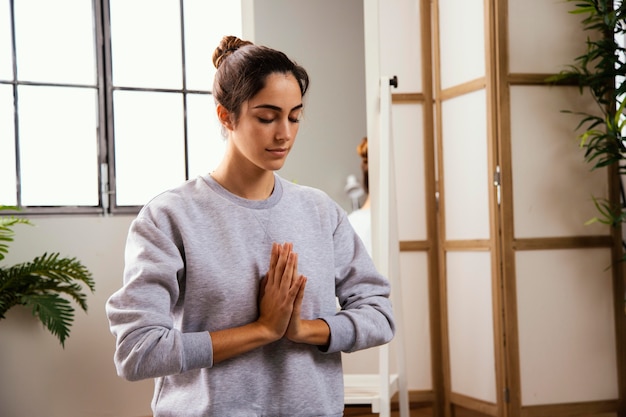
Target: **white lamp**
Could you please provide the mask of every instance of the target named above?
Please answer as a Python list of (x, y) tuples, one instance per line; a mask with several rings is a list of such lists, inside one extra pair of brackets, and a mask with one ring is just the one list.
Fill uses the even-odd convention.
[(346, 193), (352, 201), (352, 210), (356, 210), (359, 209), (359, 200), (365, 193), (364, 189), (360, 183), (357, 179), (355, 175), (349, 175), (344, 189)]

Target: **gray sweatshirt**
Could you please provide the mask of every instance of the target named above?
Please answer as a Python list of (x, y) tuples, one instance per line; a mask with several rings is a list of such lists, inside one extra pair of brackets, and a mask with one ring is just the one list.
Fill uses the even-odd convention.
[[(389, 295), (389, 281), (377, 272), (369, 255), (347, 219), (346, 212), (324, 193), (319, 190), (291, 183), (275, 175), (275, 187), (271, 197), (262, 201), (246, 200), (228, 192), (209, 176), (200, 177), (159, 195), (145, 206), (131, 225), (126, 244), (124, 285), (107, 300), (106, 311), (116, 343), (114, 361), (119, 375), (129, 380), (156, 378), (152, 406), (154, 417), (343, 416), (343, 378), (340, 352), (351, 352), (390, 342), (395, 330)], [(298, 255), (298, 272), (308, 278), (302, 306), (302, 319), (324, 319), (330, 328), (330, 343), (327, 350), (283, 339), (214, 365), (210, 332), (251, 323), (258, 318), (258, 294), (260, 281), (268, 270), (272, 242), (291, 242)], [(338, 312), (336, 299), (342, 307)]]

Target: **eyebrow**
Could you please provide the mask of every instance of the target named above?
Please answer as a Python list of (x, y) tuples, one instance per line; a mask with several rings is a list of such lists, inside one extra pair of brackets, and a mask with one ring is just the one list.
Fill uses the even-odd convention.
[[(273, 105), (267, 104), (261, 104), (254, 107), (252, 108), (256, 109), (261, 108), (273, 110), (278, 112), (282, 112), (282, 108)], [(302, 103), (294, 107), (289, 111), (290, 113), (296, 110), (303, 108), (303, 104)]]

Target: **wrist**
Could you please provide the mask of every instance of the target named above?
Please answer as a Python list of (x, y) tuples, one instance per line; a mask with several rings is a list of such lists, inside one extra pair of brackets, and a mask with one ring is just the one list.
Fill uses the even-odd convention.
[(289, 337), (289, 340), (298, 343), (302, 343), (319, 346), (327, 346), (330, 339), (330, 329), (327, 323), (321, 319), (315, 319), (313, 320), (301, 320), (300, 327), (299, 325), (298, 333)]
[(250, 325), (257, 336), (264, 344), (271, 343), (280, 339), (283, 335), (276, 332), (272, 327), (267, 325), (261, 321), (258, 320), (250, 324)]

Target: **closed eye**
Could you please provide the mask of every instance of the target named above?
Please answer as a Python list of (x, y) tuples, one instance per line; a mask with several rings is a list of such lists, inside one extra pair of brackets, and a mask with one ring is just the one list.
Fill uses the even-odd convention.
[[(290, 111), (288, 120), (292, 123), (298, 123), (300, 122), (303, 105), (301, 103), (294, 107)], [(266, 109), (279, 114), (283, 113), (280, 107), (268, 104), (261, 104), (252, 108), (255, 109)], [(259, 122), (265, 124), (269, 124), (275, 121), (277, 117), (271, 117), (269, 118), (256, 116)]]
[[(258, 119), (260, 123), (267, 124), (269, 124), (275, 121), (277, 119), (268, 119), (259, 117)], [(300, 123), (300, 118), (298, 117), (289, 117), (288, 120), (292, 123)]]

